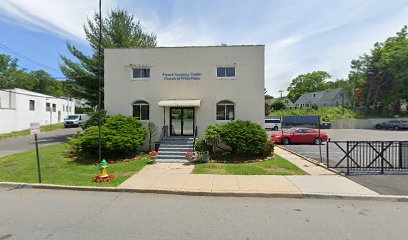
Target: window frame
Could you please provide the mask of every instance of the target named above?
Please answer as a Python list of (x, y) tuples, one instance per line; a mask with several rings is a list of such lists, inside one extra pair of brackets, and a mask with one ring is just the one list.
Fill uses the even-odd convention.
[[(137, 81), (150, 80), (151, 76), (151, 68), (146, 66), (144, 67), (135, 67), (131, 68), (131, 79)], [(135, 69), (144, 70), (148, 69), (149, 71), (149, 77), (139, 77), (135, 78), (134, 75), (134, 70), (137, 70)]]
[[(146, 101), (142, 100), (138, 100), (133, 102), (132, 101), (131, 107), (132, 105), (132, 117), (134, 117), (140, 121), (150, 121), (150, 104)], [(147, 119), (142, 119), (142, 106), (147, 106)], [(135, 108), (136, 106), (140, 106), (139, 109), (139, 117), (136, 117), (135, 114)]]
[[(227, 100), (223, 100), (216, 103), (216, 121), (224, 122), (229, 121), (234, 121), (236, 118), (236, 114), (235, 103), (233, 101)], [(218, 119), (218, 107), (220, 106), (224, 106), (224, 119)], [(232, 119), (227, 119), (227, 113), (228, 115), (227, 106), (233, 106), (233, 115)]]
[(52, 106), (52, 112), (56, 112), (57, 107), (55, 103), (53, 103)]
[(29, 110), (31, 111), (35, 111), (35, 100), (29, 99)]
[[(237, 77), (237, 68), (236, 66), (232, 66), (228, 65), (230, 66), (226, 65), (228, 66), (216, 66), (215, 72), (216, 76), (216, 79), (219, 80), (235, 80)], [(227, 68), (234, 68), (234, 76), (229, 76), (219, 77), (218, 74), (218, 69), (220, 68), (224, 68), (225, 70), (225, 76), (226, 74)]]
[(52, 103), (46, 103), (46, 112), (51, 112), (52, 111), (51, 104)]

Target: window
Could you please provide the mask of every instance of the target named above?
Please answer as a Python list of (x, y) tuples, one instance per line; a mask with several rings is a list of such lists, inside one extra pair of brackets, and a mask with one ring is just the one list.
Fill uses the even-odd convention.
[(51, 111), (51, 104), (50, 103), (46, 103), (46, 111)]
[(235, 67), (217, 67), (217, 78), (234, 78), (236, 75), (235, 71)]
[(30, 110), (34, 111), (35, 109), (35, 101), (33, 100), (29, 100), (29, 110)]
[(66, 112), (68, 112), (68, 106), (66, 106)]
[(65, 105), (64, 104), (62, 110), (64, 113), (65, 109)]
[(314, 92), (313, 97), (316, 97), (316, 94)]
[(235, 105), (233, 102), (229, 101), (222, 101), (216, 104), (216, 120), (234, 120), (235, 118)]
[(133, 114), (132, 112), (133, 117), (134, 117), (140, 120), (149, 120), (149, 104), (145, 101), (136, 101), (132, 104), (133, 108)]
[(135, 68), (133, 69), (133, 73), (132, 75), (133, 79), (146, 79), (150, 78), (150, 69), (148, 68)]
[(52, 111), (55, 112), (56, 112), (56, 104), (52, 104)]

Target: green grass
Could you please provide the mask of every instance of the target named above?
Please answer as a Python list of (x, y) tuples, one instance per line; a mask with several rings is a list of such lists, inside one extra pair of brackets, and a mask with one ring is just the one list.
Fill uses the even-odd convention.
[[(30, 135), (30, 129), (25, 129), (25, 130), (10, 132), (11, 133), (0, 134), (0, 140), (22, 136)], [(62, 123), (56, 123), (58, 124), (46, 125), (41, 126), (41, 132), (44, 132), (51, 131), (64, 128), (64, 124)]]
[[(41, 170), (43, 183), (77, 186), (89, 186), (112, 187), (117, 186), (135, 173), (142, 169), (147, 163), (148, 159), (133, 161), (127, 163), (111, 164), (108, 165), (108, 173), (117, 176), (112, 181), (104, 183), (96, 183), (92, 181), (92, 178), (100, 173), (97, 166), (93, 164), (84, 164), (63, 155), (68, 152), (68, 146), (65, 144), (58, 144), (40, 148)], [(37, 171), (37, 167), (35, 151), (29, 151), (6, 156), (0, 159), (0, 181), (10, 182), (38, 183)]]
[[(279, 116), (277, 117), (284, 116), (311, 116), (316, 115), (331, 121), (333, 120), (337, 120), (342, 118), (342, 111), (343, 111), (342, 107), (322, 107), (316, 110), (309, 108), (299, 108), (297, 109), (293, 108), (271, 112), (269, 116)], [(364, 116), (359, 115), (357, 112), (351, 109), (345, 108), (344, 111), (344, 118), (348, 119), (353, 118), (360, 118)]]
[(207, 174), (230, 175), (306, 175), (307, 173), (285, 159), (275, 154), (272, 160), (260, 162), (248, 163), (239, 163), (235, 164), (231, 163), (226, 164), (224, 163), (209, 163), (199, 164), (195, 165), (193, 172), (195, 174)]

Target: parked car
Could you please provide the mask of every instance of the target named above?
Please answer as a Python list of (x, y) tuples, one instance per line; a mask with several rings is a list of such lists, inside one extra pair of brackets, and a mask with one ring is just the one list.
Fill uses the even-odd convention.
[(283, 132), (283, 136), (282, 133), (275, 133), (271, 136), (271, 140), (275, 143), (281, 143), (287, 145), (289, 144), (302, 143), (316, 144), (318, 145), (322, 143), (323, 142), (327, 141), (328, 137), (327, 133), (326, 132), (320, 131), (320, 137), (319, 135), (319, 131), (315, 129), (309, 128), (291, 128), (284, 131)]
[(320, 125), (320, 129), (330, 129), (332, 125), (331, 124), (330, 122), (322, 122)]
[(68, 115), (67, 118), (64, 119), (64, 126), (65, 128), (72, 127), (78, 127), (85, 123), (88, 118), (88, 115), (86, 114), (76, 114), (72, 115)]
[(265, 119), (265, 129), (273, 130), (277, 130), (281, 129), (281, 123), (280, 119)]
[(392, 121), (388, 121), (376, 124), (375, 127), (377, 129), (391, 129), (398, 130), (402, 129), (407, 130), (408, 128), (408, 121), (404, 120), (390, 120)]

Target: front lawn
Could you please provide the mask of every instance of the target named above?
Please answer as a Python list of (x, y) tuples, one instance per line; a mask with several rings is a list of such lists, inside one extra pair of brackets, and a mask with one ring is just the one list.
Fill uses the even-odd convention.
[(243, 163), (212, 163), (196, 164), (193, 173), (196, 174), (207, 174), (230, 175), (308, 175), (304, 171), (299, 168), (285, 159), (275, 154), (271, 160), (261, 162)]
[[(147, 163), (149, 157), (143, 157), (139, 160), (113, 164), (108, 164), (108, 173), (117, 176), (112, 181), (104, 183), (96, 183), (92, 181), (92, 178), (100, 173), (97, 166), (91, 163), (85, 164), (64, 155), (68, 150), (66, 144), (58, 144), (39, 148), (41, 163), (42, 183), (56, 184), (76, 186), (89, 186), (112, 187), (120, 185), (124, 181), (135, 173), (142, 169)], [(0, 181), (7, 182), (15, 182), (38, 183), (37, 171), (37, 167), (35, 151), (28, 152), (18, 153), (0, 158)], [(112, 160), (110, 158), (106, 160)]]
[[(0, 135), (0, 140), (22, 136), (30, 135), (31, 131), (30, 129), (24, 129), (26, 130), (14, 131), (9, 133), (1, 134)], [(56, 123), (58, 124), (46, 125), (42, 125), (41, 128), (41, 132), (43, 132), (52, 131), (64, 128), (64, 124), (62, 123)]]

